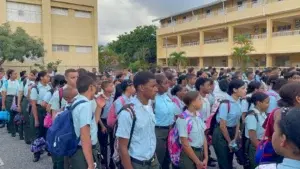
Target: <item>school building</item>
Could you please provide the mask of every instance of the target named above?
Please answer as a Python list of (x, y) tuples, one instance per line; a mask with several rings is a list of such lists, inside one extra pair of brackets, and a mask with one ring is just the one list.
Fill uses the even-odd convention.
[(160, 22), (161, 26), (157, 31), (157, 63), (166, 67), (169, 55), (173, 52), (185, 51), (188, 59), (188, 66), (201, 67), (211, 66), (218, 67), (228, 67), (237, 66), (232, 56), (232, 49), (234, 45), (234, 37), (239, 34), (244, 34), (251, 38), (255, 51), (250, 55), (255, 62), (248, 65), (253, 67), (276, 66), (284, 67), (300, 65), (300, 0), (218, 0), (211, 3), (171, 15), (153, 20)]
[(37, 38), (41, 38), (44, 43), (44, 47), (46, 51), (44, 58), (37, 60), (31, 60), (27, 59), (23, 64), (19, 62), (7, 62), (3, 64), (4, 69), (11, 68), (17, 70), (27, 70), (35, 68), (31, 65), (35, 63), (45, 63), (54, 62), (58, 60), (62, 61), (58, 69), (62, 71), (69, 68), (85, 68), (89, 70), (98, 67), (98, 33), (97, 0), (0, 0), (0, 24), (7, 22), (9, 22), (12, 28), (21, 27), (26, 30), (28, 34)]

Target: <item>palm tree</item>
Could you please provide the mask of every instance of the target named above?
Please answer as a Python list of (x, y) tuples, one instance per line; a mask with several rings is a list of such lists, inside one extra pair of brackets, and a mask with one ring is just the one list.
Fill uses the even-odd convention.
[(182, 66), (186, 66), (187, 62), (187, 59), (185, 55), (186, 53), (183, 51), (179, 51), (181, 52), (175, 52), (171, 53), (169, 58), (168, 60), (168, 64), (173, 66), (177, 66), (177, 70), (179, 71), (181, 67)]
[(247, 64), (250, 62), (254, 62), (254, 61), (249, 55), (252, 51), (256, 51), (255, 50), (252, 43), (251, 39), (246, 35), (237, 35), (234, 40), (234, 42), (235, 48), (234, 46), (232, 55), (234, 59), (237, 63), (237, 65), (241, 65), (241, 68), (243, 71), (246, 70)]

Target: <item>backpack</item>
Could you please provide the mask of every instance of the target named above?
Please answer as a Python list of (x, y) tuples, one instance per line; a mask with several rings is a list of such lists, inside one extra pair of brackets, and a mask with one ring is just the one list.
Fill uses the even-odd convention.
[[(112, 105), (109, 110), (107, 120), (107, 125), (112, 128), (114, 128), (115, 125), (117, 120), (117, 116), (116, 111), (115, 104), (112, 104)], [(124, 106), (125, 105), (125, 101), (123, 97), (121, 96), (120, 95), (120, 100), (122, 105)]]
[(80, 135), (78, 138), (76, 135), (73, 123), (72, 111), (80, 104), (87, 102), (83, 100), (81, 100), (76, 103), (59, 114), (57, 116), (51, 127), (48, 129), (46, 138), (47, 148), (50, 153), (56, 156), (71, 156), (77, 151), (77, 147), (80, 141)]
[[(124, 110), (125, 110), (130, 113), (133, 120), (130, 132), (130, 135), (127, 148), (129, 149), (130, 147), (132, 137), (136, 122), (136, 116), (135, 112), (133, 108), (134, 105), (132, 104), (128, 104), (122, 107), (122, 109), (116, 114), (118, 115)], [(120, 153), (119, 146), (119, 142), (118, 138), (116, 138), (114, 144), (114, 152), (112, 158), (116, 166), (120, 166), (117, 168), (121, 168), (121, 159), (119, 153)], [(115, 130), (114, 136), (115, 135), (118, 127), (118, 123), (116, 123)]]
[[(180, 138), (178, 129), (175, 124), (172, 129), (170, 131), (168, 135), (167, 145), (171, 161), (173, 165), (177, 166), (179, 165), (180, 157), (182, 150), (182, 146), (180, 142)], [(188, 136), (191, 132), (192, 128), (192, 119), (190, 115), (185, 111), (179, 115), (178, 118), (185, 119), (187, 123), (187, 128)], [(196, 116), (201, 119), (201, 117), (200, 115)], [(189, 141), (192, 141), (190, 140), (192, 139), (188, 138)]]
[(44, 151), (46, 148), (46, 143), (43, 137), (41, 137), (36, 139), (35, 139), (31, 145), (31, 152), (35, 153)]
[[(207, 119), (205, 123), (206, 124), (206, 128), (207, 128), (205, 132), (207, 136), (209, 136), (209, 138), (211, 138), (213, 134), (214, 129), (217, 127), (217, 122), (216, 117), (219, 111), (220, 106), (223, 102), (224, 103), (228, 105), (228, 114), (230, 111), (230, 101), (228, 100), (222, 100), (218, 106), (218, 107), (215, 112), (212, 113)], [(208, 137), (206, 138), (208, 139)]]

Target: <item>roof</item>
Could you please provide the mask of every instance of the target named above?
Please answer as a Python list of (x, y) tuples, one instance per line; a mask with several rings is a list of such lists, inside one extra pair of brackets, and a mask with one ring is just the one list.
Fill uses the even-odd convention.
[(226, 1), (228, 0), (216, 0), (210, 3), (205, 4), (200, 6), (189, 9), (178, 13), (174, 13), (174, 14), (168, 16), (162, 17), (152, 20), (152, 22), (154, 22), (168, 18), (173, 17), (171, 16), (176, 16), (187, 13), (193, 11), (204, 8), (212, 6)]

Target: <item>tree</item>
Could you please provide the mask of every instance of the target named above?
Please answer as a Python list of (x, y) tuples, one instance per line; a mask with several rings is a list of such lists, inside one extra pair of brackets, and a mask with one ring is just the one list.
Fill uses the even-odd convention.
[(147, 60), (151, 54), (150, 55), (150, 50), (147, 48), (141, 47), (143, 48), (141, 48), (135, 53), (133, 58), (136, 60), (134, 62), (129, 64), (129, 68), (134, 72), (136, 72), (140, 69), (145, 70), (149, 69), (150, 65), (150, 64)]
[(185, 52), (183, 51), (179, 52), (174, 52), (170, 54), (170, 58), (168, 60), (168, 64), (172, 66), (177, 66), (177, 70), (180, 70), (181, 66), (186, 66), (187, 62), (187, 57), (186, 59)]
[(255, 50), (252, 43), (251, 39), (246, 35), (238, 35), (234, 38), (234, 42), (235, 48), (234, 46), (232, 55), (234, 59), (235, 60), (236, 60), (237, 65), (241, 65), (241, 69), (244, 71), (245, 71), (248, 63), (250, 62), (254, 62), (254, 61), (249, 55), (252, 51), (256, 51)]
[(145, 48), (148, 49), (147, 57), (145, 58), (148, 63), (155, 63), (156, 61), (156, 31), (157, 27), (153, 25), (149, 25), (151, 26), (140, 26), (136, 28), (132, 31), (128, 33), (127, 32), (121, 35), (119, 35), (117, 40), (110, 43), (108, 45), (109, 48), (118, 54), (118, 59), (122, 65), (126, 67), (127, 66), (131, 63), (132, 63), (138, 60), (138, 58), (134, 56), (141, 48)]
[(100, 71), (104, 71), (110, 68), (114, 65), (116, 65), (117, 61), (117, 55), (114, 51), (109, 48), (102, 45), (101, 44), (98, 48), (98, 53), (99, 69)]
[(45, 51), (41, 39), (36, 39), (28, 35), (25, 31), (25, 30), (20, 27), (16, 28), (15, 32), (12, 31), (10, 26), (9, 23), (4, 23), (6, 24), (0, 25), (0, 66), (6, 61), (11, 61), (16, 60), (20, 62), (24, 62), (25, 58), (34, 59), (36, 59), (44, 56)]
[(39, 69), (43, 71), (48, 70), (57, 70), (58, 66), (60, 65), (62, 61), (60, 60), (58, 60), (54, 62), (50, 62), (45, 65), (46, 64), (39, 64), (35, 63), (34, 66), (39, 68)]

